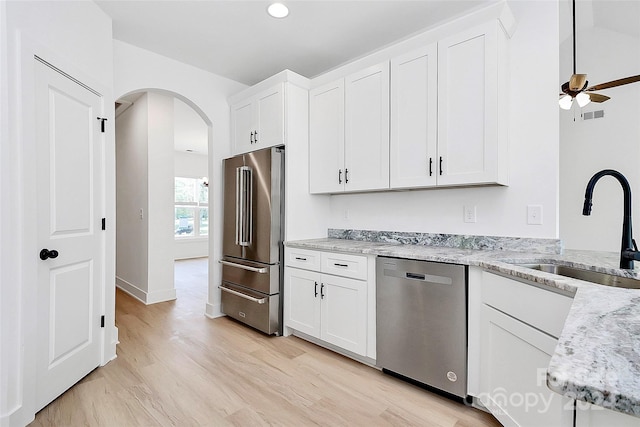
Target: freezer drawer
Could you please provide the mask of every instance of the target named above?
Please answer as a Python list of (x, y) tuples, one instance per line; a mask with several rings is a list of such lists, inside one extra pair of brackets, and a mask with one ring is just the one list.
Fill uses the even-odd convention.
[(255, 292), (245, 288), (228, 283), (223, 282), (220, 287), (221, 293), (221, 311), (225, 314), (231, 317), (257, 329), (269, 335), (278, 333), (279, 319), (279, 294), (273, 295), (268, 295)]
[(270, 295), (280, 293), (280, 264), (273, 265), (265, 264), (239, 259), (226, 257), (219, 261), (223, 266), (222, 271), (222, 281), (227, 282)]

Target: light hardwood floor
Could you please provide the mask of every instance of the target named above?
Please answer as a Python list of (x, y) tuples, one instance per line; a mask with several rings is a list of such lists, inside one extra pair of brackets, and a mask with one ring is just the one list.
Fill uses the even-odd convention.
[(120, 341), (117, 359), (93, 372), (37, 414), (32, 426), (252, 426), (272, 425), (293, 426), (321, 425), (326, 426), (431, 426), (467, 427), (500, 426), (498, 422), (488, 414), (449, 400), (384, 374), (377, 370), (344, 357), (295, 337), (268, 337), (228, 318), (209, 319), (203, 315), (206, 298), (206, 261), (189, 260), (175, 263), (178, 300), (146, 306), (121, 291), (117, 291), (116, 318)]

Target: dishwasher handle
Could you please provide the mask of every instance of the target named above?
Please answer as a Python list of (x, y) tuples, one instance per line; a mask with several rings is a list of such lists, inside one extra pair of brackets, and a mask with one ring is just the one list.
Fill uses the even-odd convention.
[(402, 280), (413, 280), (422, 281), (430, 283), (446, 285), (453, 285), (453, 280), (451, 277), (436, 275), (420, 273), (416, 273), (405, 271), (401, 271), (384, 269), (384, 275), (390, 277), (394, 277), (398, 278)]

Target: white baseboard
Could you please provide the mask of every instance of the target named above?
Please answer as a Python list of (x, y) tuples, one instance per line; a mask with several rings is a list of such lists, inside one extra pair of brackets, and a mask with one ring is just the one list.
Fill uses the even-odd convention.
[(221, 312), (221, 304), (215, 304), (215, 305), (208, 303), (207, 302), (205, 310), (205, 315), (210, 318), (216, 318), (220, 317), (225, 316), (225, 314)]
[(169, 301), (177, 299), (175, 287), (171, 289), (169, 289), (158, 291), (152, 292), (147, 294), (147, 298), (146, 303), (147, 305), (157, 303)]
[(146, 304), (146, 292), (137, 287), (136, 286), (117, 276), (116, 277), (116, 287), (127, 293), (141, 302)]
[(127, 281), (116, 276), (116, 287), (127, 293), (140, 301), (146, 305), (168, 301), (176, 299), (176, 292), (175, 288), (148, 293)]

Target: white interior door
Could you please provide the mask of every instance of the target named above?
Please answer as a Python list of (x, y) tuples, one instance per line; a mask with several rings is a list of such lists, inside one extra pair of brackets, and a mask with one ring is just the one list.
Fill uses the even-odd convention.
[(99, 119), (103, 112), (103, 98), (73, 80), (36, 60), (37, 190), (38, 210), (37, 231), (39, 252), (32, 255), (40, 258), (38, 262), (36, 403), (39, 410), (53, 400), (100, 364), (103, 266), (101, 218), (102, 214), (102, 139)]

